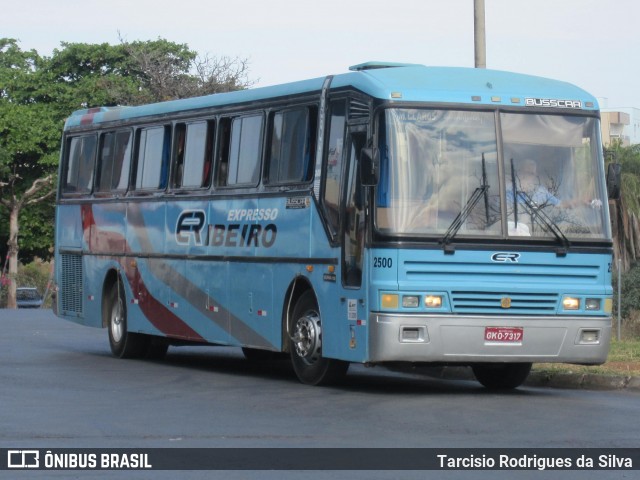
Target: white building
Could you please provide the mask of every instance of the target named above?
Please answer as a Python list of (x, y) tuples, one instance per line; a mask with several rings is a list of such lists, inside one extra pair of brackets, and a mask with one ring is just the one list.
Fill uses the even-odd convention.
[(601, 110), (601, 122), (602, 138), (604, 146), (609, 146), (613, 141), (620, 140), (623, 146), (628, 146), (634, 144), (640, 144), (640, 109), (631, 107), (617, 108), (608, 108), (606, 99), (599, 99)]

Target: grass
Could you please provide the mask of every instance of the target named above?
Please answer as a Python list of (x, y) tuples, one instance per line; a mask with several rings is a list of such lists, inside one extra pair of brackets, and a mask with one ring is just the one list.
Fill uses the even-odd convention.
[(599, 366), (585, 366), (565, 364), (534, 364), (534, 371), (554, 373), (567, 373), (617, 375), (630, 376), (640, 376), (640, 339), (624, 339), (619, 342), (615, 339), (612, 340), (609, 355), (606, 363)]

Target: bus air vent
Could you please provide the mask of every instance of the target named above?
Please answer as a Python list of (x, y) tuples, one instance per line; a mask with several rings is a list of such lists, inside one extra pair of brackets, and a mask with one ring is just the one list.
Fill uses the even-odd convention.
[(366, 102), (356, 99), (352, 98), (350, 102), (349, 115), (349, 120), (369, 118), (369, 106)]
[(82, 256), (75, 254), (61, 254), (62, 268), (62, 273), (60, 293), (61, 295), (61, 306), (63, 314), (76, 314), (80, 317), (83, 312), (82, 308), (83, 290), (83, 285)]

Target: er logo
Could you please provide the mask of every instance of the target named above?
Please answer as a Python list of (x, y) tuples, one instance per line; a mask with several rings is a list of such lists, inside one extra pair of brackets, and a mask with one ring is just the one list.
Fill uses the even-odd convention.
[(517, 263), (520, 257), (520, 253), (500, 252), (492, 254), (491, 259), (493, 262), (506, 263)]
[(197, 246), (203, 246), (203, 238), (201, 233), (205, 225), (205, 212), (201, 210), (188, 210), (183, 212), (182, 212), (177, 221), (175, 234), (176, 242), (182, 245), (189, 245), (191, 241)]

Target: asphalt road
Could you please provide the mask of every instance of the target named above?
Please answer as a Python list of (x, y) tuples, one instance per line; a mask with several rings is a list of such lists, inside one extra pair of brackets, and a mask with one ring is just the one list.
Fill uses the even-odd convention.
[[(475, 382), (438, 379), (352, 365), (344, 383), (333, 387), (310, 387), (299, 384), (287, 360), (258, 365), (245, 360), (239, 349), (216, 347), (171, 347), (164, 361), (120, 360), (110, 355), (106, 330), (84, 327), (59, 319), (47, 310), (0, 310), (0, 448), (11, 448), (306, 447), (317, 447), (534, 448), (640, 447), (640, 393), (636, 391), (589, 391), (524, 387), (509, 393), (491, 393)], [(0, 472), (0, 478), (397, 478), (640, 478), (640, 470), (631, 471), (417, 472), (322, 472), (314, 471), (282, 472), (167, 472)]]

